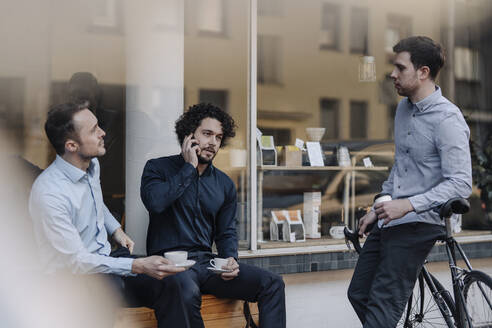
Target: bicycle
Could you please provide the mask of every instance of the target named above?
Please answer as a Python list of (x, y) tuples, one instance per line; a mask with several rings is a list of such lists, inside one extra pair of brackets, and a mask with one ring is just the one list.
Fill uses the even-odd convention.
[[(446, 230), (446, 235), (439, 240), (445, 243), (452, 280), (454, 298), (427, 269), (425, 262), (419, 275), (415, 286), (397, 327), (407, 328), (422, 327), (476, 328), (481, 327), (492, 327), (492, 278), (483, 272), (473, 269), (462, 248), (452, 235), (452, 230), (450, 219), (452, 214), (463, 214), (468, 212), (470, 206), (467, 200), (460, 198), (452, 198), (438, 209), (441, 219), (445, 220)], [(360, 254), (362, 249), (360, 243), (358, 230), (352, 231), (346, 226), (344, 232), (347, 245), (350, 250), (350, 241), (354, 246), (355, 251)], [(466, 265), (466, 269), (457, 266), (456, 249), (460, 254)]]

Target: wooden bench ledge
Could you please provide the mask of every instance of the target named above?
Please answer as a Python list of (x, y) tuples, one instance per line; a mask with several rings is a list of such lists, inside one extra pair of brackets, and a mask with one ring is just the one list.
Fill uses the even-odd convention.
[[(202, 295), (202, 302), (201, 313), (206, 328), (232, 328), (239, 327), (244, 328), (246, 324), (243, 311), (243, 307), (244, 301), (218, 298), (212, 295)], [(153, 310), (146, 307), (140, 307), (138, 308), (124, 308), (120, 309), (115, 322), (114, 328), (157, 328), (157, 323)], [(258, 322), (258, 308), (256, 303), (249, 303), (251, 313), (253, 318), (256, 323)]]

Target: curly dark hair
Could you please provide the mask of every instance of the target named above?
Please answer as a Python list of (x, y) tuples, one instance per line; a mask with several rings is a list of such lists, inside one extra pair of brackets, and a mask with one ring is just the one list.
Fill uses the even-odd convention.
[(203, 119), (208, 118), (212, 118), (217, 120), (222, 124), (223, 136), (220, 147), (224, 147), (227, 143), (227, 140), (235, 136), (235, 130), (236, 126), (232, 117), (227, 113), (218, 107), (208, 103), (200, 103), (189, 107), (187, 111), (181, 115), (175, 124), (175, 130), (180, 146), (183, 142), (185, 137), (195, 132), (200, 125)]

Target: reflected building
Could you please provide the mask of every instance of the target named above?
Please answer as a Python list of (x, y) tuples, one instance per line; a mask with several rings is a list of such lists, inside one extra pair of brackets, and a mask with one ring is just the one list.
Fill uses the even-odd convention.
[[(488, 140), (492, 125), (491, 64), (487, 60), (492, 52), (492, 4), (486, 0), (395, 1), (385, 0), (268, 0), (246, 1), (224, 0), (174, 0), (137, 2), (118, 0), (79, 1), (71, 0), (0, 2), (2, 58), (0, 62), (0, 122), (2, 129), (18, 141), (15, 153), (41, 168), (46, 168), (55, 155), (44, 134), (43, 126), (49, 106), (69, 98), (69, 80), (75, 72), (88, 72), (97, 79), (100, 89), (99, 106), (115, 113), (114, 118), (99, 120), (115, 122), (114, 133), (118, 135), (114, 156), (104, 161), (102, 186), (106, 201), (126, 224), (127, 230), (137, 240), (138, 252), (143, 253), (148, 217), (139, 197), (140, 176), (145, 161), (150, 158), (178, 152), (179, 148), (174, 135), (174, 123), (185, 108), (198, 102), (210, 102), (227, 110), (238, 123), (237, 136), (217, 156), (216, 165), (227, 173), (237, 185), (239, 199), (238, 226), (242, 248), (250, 248), (252, 220), (265, 224), (263, 239), (267, 240), (269, 214), (272, 209), (301, 209), (303, 191), (320, 191), (325, 195), (334, 195), (322, 203), (322, 232), (340, 217), (344, 195), (344, 179), (335, 174), (264, 175), (263, 190), (255, 189), (246, 154), (252, 154), (250, 123), (255, 117), (257, 127), (266, 135), (272, 135), (276, 146), (293, 145), (296, 138), (307, 140), (306, 127), (324, 127), (323, 148), (328, 155), (336, 145), (346, 144), (353, 153), (370, 146), (374, 165), (391, 165), (393, 120), (398, 99), (389, 76), (392, 70), (392, 47), (399, 39), (412, 35), (426, 35), (442, 43), (448, 49), (448, 62), (438, 80), (445, 96), (454, 101), (468, 118), (474, 140), (481, 144)], [(353, 175), (355, 209), (368, 203), (388, 172)], [(374, 56), (377, 82), (361, 83), (358, 79), (360, 56)], [(249, 85), (252, 56), (256, 61), (257, 86), (252, 90)], [(260, 211), (252, 211), (250, 200), (261, 194)], [(257, 35), (252, 39), (250, 21), (257, 22)], [(256, 40), (256, 53), (250, 54), (250, 40)], [(258, 97), (255, 104), (250, 103), (252, 91)], [(257, 5), (257, 12), (250, 13), (251, 2)], [(361, 157), (357, 155), (354, 160), (361, 166)], [(481, 218), (483, 212), (470, 214)]]

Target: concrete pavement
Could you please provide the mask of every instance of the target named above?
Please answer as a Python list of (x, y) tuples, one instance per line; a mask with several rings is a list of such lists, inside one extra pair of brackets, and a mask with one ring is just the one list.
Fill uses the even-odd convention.
[[(317, 272), (283, 275), (286, 287), (287, 327), (290, 328), (351, 328), (362, 327), (347, 298), (346, 293), (353, 271), (354, 270), (335, 270), (331, 271)], [(427, 264), (429, 271), (436, 276), (439, 281), (447, 288), (451, 286), (449, 269), (447, 261)], [(485, 258), (483, 259), (472, 259), (471, 262), (474, 269), (482, 270), (492, 276), (492, 258)]]

